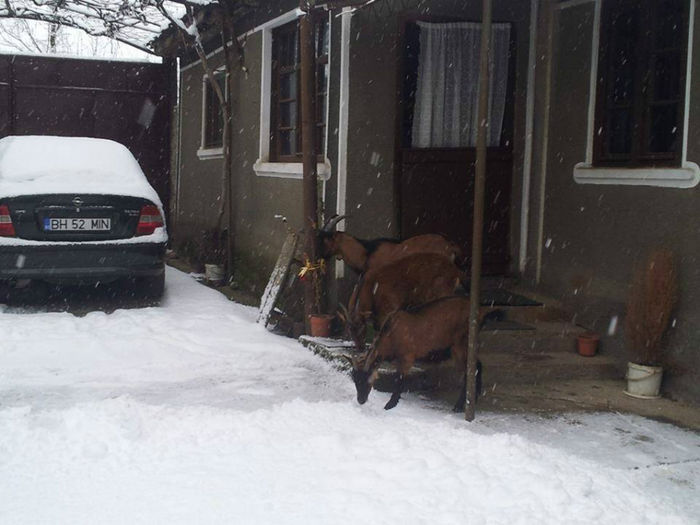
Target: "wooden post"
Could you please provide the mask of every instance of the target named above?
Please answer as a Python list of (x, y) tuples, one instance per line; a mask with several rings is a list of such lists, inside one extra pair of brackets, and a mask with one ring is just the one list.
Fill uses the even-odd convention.
[(8, 82), (8, 100), (9, 122), (9, 134), (12, 135), (16, 133), (16, 122), (17, 118), (16, 113), (16, 97), (15, 74), (15, 67), (14, 63), (17, 56), (12, 56), (9, 62), (9, 66), (8, 71), (9, 75)]
[(479, 320), (481, 271), (482, 267), (483, 241), (484, 203), (488, 122), (489, 54), (491, 30), (491, 0), (483, 0), (482, 15), (479, 84), (478, 120), (479, 124), (477, 137), (476, 152), (473, 228), (472, 245), (469, 332), (468, 344), (465, 418), (468, 422), (475, 418), (476, 380)]
[[(315, 78), (316, 64), (315, 55), (313, 14), (309, 6), (302, 0), (301, 8), (306, 10), (300, 21), (301, 83), (301, 105), (303, 180), (303, 214), (305, 237), (305, 252), (314, 264), (317, 259), (317, 229), (318, 207), (317, 173), (316, 166), (317, 160), (315, 139), (316, 135), (315, 86)], [(314, 280), (321, 277), (312, 275), (304, 283), (304, 310), (306, 330), (309, 334), (309, 314), (314, 313), (315, 306)]]

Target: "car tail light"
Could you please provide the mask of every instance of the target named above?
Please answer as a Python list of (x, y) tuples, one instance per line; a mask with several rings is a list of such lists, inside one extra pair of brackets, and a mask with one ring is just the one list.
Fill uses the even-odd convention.
[(145, 205), (141, 208), (139, 220), (136, 232), (137, 236), (152, 234), (156, 228), (162, 227), (164, 224), (162, 216), (157, 206), (153, 205)]
[(10, 211), (7, 205), (0, 205), (0, 236), (9, 237), (13, 237), (16, 235), (10, 214)]

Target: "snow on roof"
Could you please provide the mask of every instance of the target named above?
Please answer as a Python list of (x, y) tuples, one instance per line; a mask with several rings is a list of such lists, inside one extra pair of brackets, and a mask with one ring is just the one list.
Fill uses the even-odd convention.
[(137, 161), (126, 147), (112, 140), (80, 137), (32, 136), (11, 136), (0, 139), (0, 197), (9, 197), (23, 195), (57, 193), (106, 194), (142, 197), (150, 200), (163, 208), (158, 195), (148, 182)]

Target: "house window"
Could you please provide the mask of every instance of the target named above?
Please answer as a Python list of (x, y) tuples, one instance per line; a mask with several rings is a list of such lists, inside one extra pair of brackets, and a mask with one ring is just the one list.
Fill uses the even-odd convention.
[(601, 15), (599, 70), (594, 142), (594, 165), (633, 167), (656, 166), (679, 166), (681, 162), (683, 134), (683, 115), (685, 99), (685, 66), (686, 62), (688, 5), (687, 0), (604, 0)]
[[(300, 106), (301, 84), (300, 42), (298, 21), (296, 20), (274, 30), (272, 36), (272, 99), (270, 116), (271, 139), (270, 160), (281, 162), (299, 162), (302, 154), (301, 141), (301, 113)], [(315, 42), (317, 69), (316, 76), (317, 84), (315, 88), (316, 104), (316, 143), (318, 152), (325, 152), (326, 103), (328, 79), (328, 20), (320, 20), (316, 25)]]
[[(223, 116), (219, 99), (215, 91), (207, 77), (203, 78), (203, 109), (202, 132), (202, 149), (220, 149), (223, 145)], [(214, 77), (225, 96), (228, 96), (226, 85), (226, 75), (222, 72), (216, 72)]]

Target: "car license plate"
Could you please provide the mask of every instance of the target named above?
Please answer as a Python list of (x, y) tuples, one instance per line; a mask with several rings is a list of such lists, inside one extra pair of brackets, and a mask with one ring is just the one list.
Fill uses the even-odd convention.
[(111, 227), (111, 218), (44, 218), (44, 231), (109, 231)]

